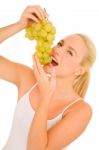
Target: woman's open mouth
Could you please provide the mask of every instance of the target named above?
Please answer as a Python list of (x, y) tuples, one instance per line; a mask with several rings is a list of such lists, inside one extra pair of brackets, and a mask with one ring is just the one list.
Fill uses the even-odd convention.
[(53, 55), (52, 57), (52, 61), (48, 64), (44, 65), (46, 66), (55, 67), (59, 65), (59, 64), (55, 57)]
[(58, 66), (58, 61), (57, 63), (56, 57), (55, 59), (52, 55), (52, 60), (51, 64), (54, 66)]

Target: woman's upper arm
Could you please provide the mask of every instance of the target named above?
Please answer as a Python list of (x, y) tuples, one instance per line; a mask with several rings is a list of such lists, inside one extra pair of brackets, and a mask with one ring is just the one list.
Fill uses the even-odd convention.
[(27, 66), (23, 65), (25, 64), (20, 64), (12, 61), (2, 56), (0, 56), (0, 78), (4, 80), (6, 80), (14, 84), (19, 88), (19, 87), (21, 83), (22, 78), (23, 80), (27, 80), (26, 79), (29, 75), (33, 74), (32, 71), (32, 69)]
[(48, 131), (48, 142), (46, 150), (60, 150), (65, 147), (67, 146), (78, 137), (80, 136), (83, 131), (84, 131), (88, 124), (92, 115), (92, 110), (90, 106), (88, 106), (90, 105), (86, 103), (81, 107), (83, 108), (78, 108), (77, 110), (69, 112), (63, 119), (51, 128)]

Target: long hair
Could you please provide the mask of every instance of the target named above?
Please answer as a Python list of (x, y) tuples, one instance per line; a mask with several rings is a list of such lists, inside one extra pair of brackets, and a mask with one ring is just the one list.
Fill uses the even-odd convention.
[(88, 49), (88, 53), (87, 57), (86, 57), (82, 60), (81, 65), (85, 68), (86, 72), (84, 74), (77, 77), (76, 78), (74, 81), (73, 87), (76, 92), (77, 92), (80, 97), (84, 98), (85, 95), (87, 91), (89, 83), (90, 77), (90, 68), (93, 64), (96, 58), (96, 48), (92, 41), (87, 35), (81, 34), (75, 34), (81, 37), (85, 43)]

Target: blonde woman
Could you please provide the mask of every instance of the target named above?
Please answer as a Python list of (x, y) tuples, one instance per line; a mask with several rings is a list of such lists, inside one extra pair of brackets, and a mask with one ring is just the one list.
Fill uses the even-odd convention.
[[(88, 87), (90, 70), (95, 60), (96, 55), (95, 52), (95, 47), (91, 40), (87, 36), (80, 34), (74, 34), (66, 37), (59, 41), (56, 46), (53, 47), (52, 55), (53, 59), (52, 63), (42, 66), (39, 61), (37, 57), (33, 54), (33, 69), (32, 69), (25, 65), (13, 62), (2, 56), (0, 56), (0, 78), (8, 81), (13, 83), (17, 86), (18, 92), (18, 101), (15, 112), (11, 131), (7, 142), (3, 149), (4, 150), (61, 150), (65, 148), (83, 133), (87, 126), (92, 116), (92, 108), (88, 103), (84, 101), (84, 97), (86, 93)], [(28, 23), (31, 19), (37, 22), (41, 19), (47, 17), (46, 12), (39, 6), (28, 6), (25, 10), (19, 22), (10, 26), (1, 29), (1, 35), (0, 40), (1, 42), (12, 35), (26, 27)]]

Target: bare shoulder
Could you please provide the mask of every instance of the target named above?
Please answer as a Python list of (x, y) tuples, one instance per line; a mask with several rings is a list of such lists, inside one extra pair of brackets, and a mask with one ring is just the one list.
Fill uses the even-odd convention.
[[(92, 115), (92, 109), (90, 105), (86, 102), (82, 101), (80, 101), (76, 103), (72, 105), (72, 106), (61, 120), (51, 128), (48, 131), (48, 139), (49, 139), (48, 141), (47, 150), (56, 149), (61, 149), (66, 147), (67, 146), (80, 136), (84, 131), (88, 125)], [(57, 135), (59, 136), (56, 136)]]
[(83, 102), (83, 109), (91, 115), (92, 115), (93, 110), (92, 109), (91, 105), (88, 103), (84, 101)]
[(7, 81), (12, 83), (16, 85), (17, 88), (20, 88), (21, 82), (22, 84), (24, 80), (25, 82), (28, 77), (28, 79), (31, 78), (33, 79), (33, 70), (29, 67), (23, 64), (15, 62), (7, 58), (0, 55), (0, 78)]
[(84, 113), (84, 115), (86, 115), (90, 117), (92, 116), (92, 108), (90, 104), (84, 101), (83, 100), (80, 106), (80, 108), (78, 105), (78, 110)]
[(34, 79), (35, 81), (35, 78), (34, 73), (32, 68), (23, 64), (20, 64), (19, 69), (20, 74), (20, 78), (21, 82), (24, 82), (25, 79), (29, 78), (33, 80)]
[(24, 64), (15, 62), (7, 58), (0, 55), (0, 79), (2, 79), (9, 82), (14, 83), (12, 84), (16, 85), (17, 89), (18, 89), (18, 97), (20, 97), (19, 95), (22, 95), (34, 84), (36, 80), (35, 78), (33, 69), (28, 66), (27, 66)]
[(72, 106), (68, 111), (69, 112), (64, 112), (64, 114), (63, 118), (68, 116), (67, 115), (67, 114), (73, 116), (74, 115), (75, 117), (75, 115), (79, 117), (79, 116), (83, 118), (81, 119), (84, 119), (86, 123), (89, 122), (92, 116), (93, 112), (91, 105), (86, 102), (83, 100), (81, 101), (80, 101), (76, 103), (73, 105)]
[(89, 122), (92, 116), (93, 112), (92, 108), (90, 104), (84, 101), (83, 100), (82, 108), (82, 112), (84, 116), (86, 116), (87, 121)]

